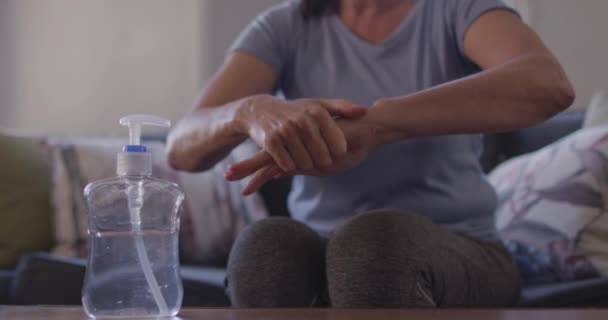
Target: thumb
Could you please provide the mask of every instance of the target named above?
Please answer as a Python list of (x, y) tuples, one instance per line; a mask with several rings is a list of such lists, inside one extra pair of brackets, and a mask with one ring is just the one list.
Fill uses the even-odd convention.
[(320, 100), (321, 105), (333, 116), (335, 116), (354, 119), (362, 117), (367, 113), (367, 108), (363, 106), (356, 104), (351, 101), (343, 99), (326, 99), (324, 100)]

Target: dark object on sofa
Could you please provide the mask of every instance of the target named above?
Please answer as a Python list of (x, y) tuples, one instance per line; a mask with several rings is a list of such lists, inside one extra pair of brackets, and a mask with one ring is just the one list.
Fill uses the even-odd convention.
[(16, 274), (13, 280), (11, 294), (13, 303), (27, 305), (39, 304), (66, 305), (79, 304), (80, 298), (80, 293), (84, 278), (84, 264), (77, 259), (61, 257), (54, 257), (47, 253), (36, 253), (22, 257), (16, 269)]
[[(80, 304), (80, 289), (84, 275), (84, 259), (58, 258), (42, 253), (24, 257), (15, 272), (0, 272), (0, 304), (11, 302), (17, 304)], [(484, 136), (485, 152), (481, 162), (485, 170), (489, 171), (501, 162), (512, 157), (537, 150), (580, 128), (584, 117), (582, 112), (568, 112), (560, 115), (540, 125), (522, 130), (488, 135)], [(608, 277), (581, 281), (525, 288), (520, 305), (524, 307), (608, 307)], [(184, 306), (201, 306), (212, 307), (229, 305), (223, 286), (224, 270), (210, 268), (185, 266), (181, 271), (184, 282)], [(290, 179), (280, 179), (268, 184), (260, 190), (270, 213), (274, 215), (288, 216), (286, 196), (289, 191)], [(9, 292), (11, 300), (4, 300)], [(7, 283), (12, 283), (9, 291)]]
[(592, 279), (530, 287), (526, 288), (523, 292), (521, 297), (520, 306), (525, 307), (541, 307), (545, 308), (562, 307), (608, 307), (608, 276), (602, 278)]
[[(45, 253), (35, 253), (23, 257), (18, 266), (10, 291), (12, 304), (27, 305), (47, 304), (52, 305), (76, 305), (81, 303), (81, 290), (85, 275), (86, 259), (58, 257)], [(225, 274), (224, 269), (196, 267), (183, 267), (181, 271), (184, 289), (184, 306), (201, 307), (212, 307), (227, 306), (229, 302), (223, 290), (223, 285)]]

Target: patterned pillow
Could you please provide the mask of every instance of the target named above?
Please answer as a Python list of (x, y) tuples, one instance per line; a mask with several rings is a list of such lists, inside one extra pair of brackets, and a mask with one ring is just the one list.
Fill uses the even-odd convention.
[(601, 275), (608, 276), (608, 211), (606, 206), (608, 199), (608, 125), (595, 128), (580, 130), (561, 140), (536, 152), (513, 159), (500, 166), (490, 174), (489, 179), (497, 191), (499, 202), (496, 214), (496, 223), (501, 237), (513, 254), (519, 264), (523, 275), (528, 283), (542, 283), (573, 280), (594, 277)]
[[(181, 218), (180, 241), (180, 251), (182, 262), (187, 263), (210, 265), (224, 265), (233, 242), (240, 229), (251, 222), (265, 218), (267, 214), (260, 196), (241, 197), (240, 191), (244, 187), (243, 183), (228, 183), (222, 176), (229, 164), (245, 158), (257, 150), (254, 144), (244, 144), (238, 147), (212, 170), (202, 173), (194, 174), (176, 171), (170, 168), (166, 160), (164, 145), (156, 142), (146, 144), (153, 157), (153, 176), (180, 184), (186, 195)], [(56, 246), (52, 252), (59, 255), (84, 257), (87, 253), (87, 223), (86, 210), (83, 197), (83, 189), (89, 182), (115, 176), (116, 164), (116, 153), (120, 151), (124, 144), (124, 140), (96, 139), (72, 139), (70, 140), (50, 140), (53, 185), (51, 196), (54, 209), (54, 225)]]

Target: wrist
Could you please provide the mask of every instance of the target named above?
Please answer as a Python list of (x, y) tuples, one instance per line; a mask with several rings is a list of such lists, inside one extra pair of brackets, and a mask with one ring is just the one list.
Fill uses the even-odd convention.
[(397, 142), (414, 137), (407, 129), (403, 123), (402, 118), (400, 118), (398, 122), (395, 121), (397, 117), (402, 117), (401, 112), (397, 115), (395, 111), (397, 108), (401, 110), (407, 107), (395, 99), (378, 99), (368, 111), (368, 117), (374, 128), (374, 145), (378, 146)]
[(245, 136), (246, 138), (249, 137), (250, 130), (252, 121), (254, 121), (256, 112), (257, 106), (265, 104), (262, 102), (275, 97), (265, 94), (259, 94), (246, 97), (240, 100), (240, 103), (237, 104), (232, 118), (231, 125), (232, 131), (237, 134)]

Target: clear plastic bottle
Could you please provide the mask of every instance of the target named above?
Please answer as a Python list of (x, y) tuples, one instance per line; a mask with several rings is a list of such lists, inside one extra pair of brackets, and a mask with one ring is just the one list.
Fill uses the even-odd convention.
[(131, 133), (131, 141), (118, 156), (117, 169), (118, 177), (91, 183), (85, 189), (85, 196), (88, 210), (89, 232), (89, 255), (82, 300), (85, 311), (89, 317), (114, 318), (161, 317), (173, 317), (179, 312), (183, 295), (178, 254), (178, 236), (180, 211), (183, 200), (183, 193), (176, 184), (151, 177), (151, 156), (144, 146), (140, 145), (139, 137), (142, 125), (169, 126), (168, 120), (146, 115), (133, 115), (121, 119), (121, 124), (129, 126)]

